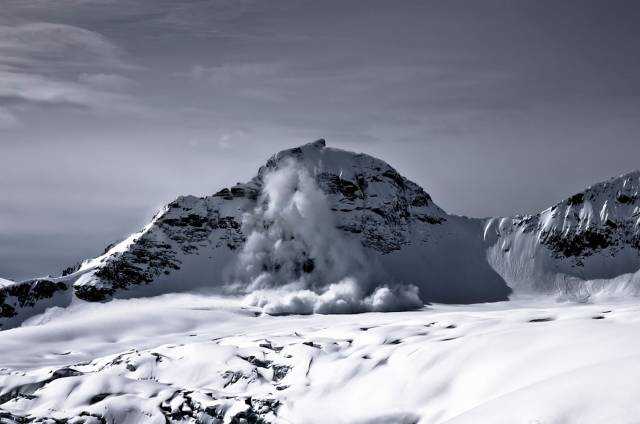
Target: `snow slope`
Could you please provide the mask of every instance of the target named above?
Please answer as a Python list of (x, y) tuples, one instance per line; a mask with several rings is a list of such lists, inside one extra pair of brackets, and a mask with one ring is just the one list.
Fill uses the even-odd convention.
[(379, 158), (327, 147), (323, 139), (273, 155), (249, 182), (223, 189), (208, 197), (183, 196), (168, 205), (144, 229), (106, 250), (104, 254), (65, 271), (65, 276), (34, 280), (0, 288), (0, 326), (10, 328), (51, 306), (199, 290), (248, 296), (247, 301), (271, 313), (352, 312), (412, 309), (425, 302), (462, 303), (498, 301), (517, 296), (542, 294), (582, 301), (593, 299), (635, 296), (640, 290), (640, 172), (630, 173), (593, 186), (537, 214), (523, 217), (479, 219), (449, 215), (434, 203), (428, 193)]
[(2, 287), (15, 284), (15, 282), (13, 281), (1, 278), (0, 279), (0, 287)]
[(116, 300), (106, 303), (85, 303), (51, 310), (19, 328), (3, 331), (0, 352), (0, 422), (40, 422), (99, 423), (222, 423), (240, 422), (279, 423), (582, 423), (636, 423), (639, 417), (640, 373), (640, 308), (637, 303), (581, 304), (503, 302), (462, 306), (435, 305), (417, 311), (347, 315), (271, 316), (259, 313), (257, 308), (241, 308), (239, 300), (175, 293), (153, 298)]

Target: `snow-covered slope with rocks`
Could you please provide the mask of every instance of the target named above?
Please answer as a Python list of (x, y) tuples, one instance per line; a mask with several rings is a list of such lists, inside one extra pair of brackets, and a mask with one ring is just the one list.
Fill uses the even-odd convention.
[(52, 310), (21, 327), (3, 331), (0, 350), (0, 422), (13, 424), (36, 423), (98, 424), (295, 423), (390, 423), (419, 424), (502, 423), (518, 424), (547, 423), (566, 424), (637, 423), (640, 412), (640, 339), (640, 307), (635, 303), (577, 304), (504, 302), (458, 306), (436, 305), (416, 311), (343, 315), (268, 316), (256, 308), (243, 309), (236, 300), (185, 294), (173, 294), (143, 299), (119, 299), (105, 303), (85, 303)]
[(450, 216), (437, 206), (422, 188), (401, 176), (397, 171), (382, 161), (367, 155), (327, 148), (323, 140), (281, 152), (269, 159), (251, 182), (226, 189), (206, 198), (182, 197), (171, 203), (125, 251), (107, 254), (94, 270), (84, 275), (74, 285), (75, 295), (84, 300), (101, 300), (111, 296), (134, 296), (140, 293), (155, 293), (199, 287), (219, 287), (229, 280), (236, 254), (241, 250), (247, 235), (243, 233), (243, 215), (251, 212), (257, 205), (266, 176), (293, 161), (311, 175), (324, 194), (336, 226), (344, 238), (357, 240), (370, 259), (369, 266), (375, 268), (377, 283), (400, 284), (415, 284), (420, 288), (423, 299), (450, 302), (486, 301), (504, 299), (509, 291), (499, 277), (486, 263), (482, 249), (481, 225), (479, 221)]
[(499, 218), (488, 220), (484, 230), (485, 240), (492, 245), (488, 252), (489, 262), (517, 293), (559, 293), (572, 299), (581, 300), (596, 297), (625, 296), (640, 294), (640, 189), (640, 172), (636, 171), (594, 185), (535, 215), (512, 218)]
[(625, 296), (638, 294), (640, 259), (640, 174), (635, 172), (595, 185), (536, 215), (511, 218), (473, 219), (448, 214), (435, 204), (428, 193), (381, 160), (369, 156), (327, 147), (323, 139), (273, 155), (250, 182), (223, 189), (208, 197), (183, 196), (171, 203), (140, 232), (109, 248), (101, 256), (65, 270), (64, 275), (0, 286), (0, 325), (7, 329), (51, 306), (197, 290), (249, 296), (249, 304), (262, 306), (268, 313), (353, 312), (411, 309), (425, 302), (466, 303), (504, 300), (511, 295), (543, 293), (583, 300), (600, 296)]
[(2, 278), (0, 278), (0, 287), (5, 287), (3, 286), (12, 285), (16, 283), (14, 281)]

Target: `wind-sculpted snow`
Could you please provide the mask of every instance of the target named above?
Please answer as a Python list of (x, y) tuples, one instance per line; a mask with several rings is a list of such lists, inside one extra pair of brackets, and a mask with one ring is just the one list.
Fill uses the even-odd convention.
[(419, 311), (407, 312), (275, 317), (260, 313), (259, 308), (242, 308), (239, 300), (181, 294), (152, 298), (76, 304), (29, 320), (25, 326), (3, 332), (0, 350), (0, 423), (115, 423), (119, 424), (274, 423), (406, 423), (420, 424), (485, 423), (629, 424), (637, 422), (640, 371), (639, 310), (637, 302), (594, 305), (559, 304), (553, 301), (526, 304), (514, 302), (461, 306), (436, 305)]
[(352, 313), (370, 310), (379, 311), (412, 309), (422, 306), (417, 287), (413, 285), (399, 285), (391, 288), (381, 285), (377, 280), (381, 274), (375, 261), (367, 257), (363, 247), (360, 242), (337, 228), (326, 197), (307, 170), (290, 158), (280, 166), (265, 175), (261, 196), (255, 209), (243, 216), (243, 231), (248, 237), (239, 255), (235, 278), (242, 291), (248, 294), (246, 303), (263, 307), (266, 312), (272, 314), (301, 313)]

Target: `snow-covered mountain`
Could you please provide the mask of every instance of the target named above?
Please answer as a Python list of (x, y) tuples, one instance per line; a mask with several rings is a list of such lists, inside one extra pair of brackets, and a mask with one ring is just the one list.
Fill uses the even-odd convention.
[[(369, 156), (325, 147), (324, 139), (313, 143), (278, 153), (259, 169), (257, 176), (247, 183), (224, 189), (207, 198), (181, 197), (174, 201), (139, 234), (110, 250), (102, 257), (83, 266), (79, 272), (84, 274), (74, 284), (75, 295), (84, 300), (101, 300), (113, 296), (215, 286), (226, 280), (232, 263), (242, 247), (247, 235), (242, 232), (243, 214), (251, 212), (257, 205), (266, 175), (285, 165), (292, 159), (311, 174), (326, 197), (336, 226), (345, 238), (357, 240), (374, 260), (369, 262), (380, 274), (378, 283), (417, 284), (426, 299), (448, 302), (456, 302), (504, 299), (509, 291), (487, 264), (482, 251), (481, 222), (447, 215), (421, 187), (403, 177), (387, 163)], [(482, 278), (483, 284), (474, 284), (473, 276)], [(456, 255), (440, 254), (444, 251), (456, 251)]]
[(135, 297), (198, 289), (253, 296), (251, 302), (272, 313), (347, 312), (395, 310), (415, 307), (423, 302), (466, 303), (503, 300), (512, 295), (536, 293), (557, 294), (581, 300), (596, 295), (635, 295), (640, 289), (640, 173), (634, 172), (593, 186), (535, 215), (510, 218), (473, 219), (448, 214), (435, 204), (428, 193), (381, 160), (365, 155), (326, 147), (324, 139), (274, 154), (249, 182), (223, 189), (208, 197), (183, 196), (168, 205), (142, 231), (109, 248), (100, 256), (65, 271), (63, 276), (0, 286), (0, 321), (6, 329), (53, 305), (64, 306), (79, 301), (104, 301), (112, 298)]
[[(437, 206), (426, 192), (380, 159), (330, 148), (321, 140), (273, 155), (250, 181), (202, 198), (183, 196), (171, 203), (141, 231), (106, 249), (103, 255), (64, 270), (63, 275), (20, 282), (0, 280), (0, 357), (0, 422), (15, 423), (305, 423), (439, 423), (500, 422), (631, 423), (638, 419), (640, 344), (636, 342), (638, 301), (640, 286), (640, 172), (631, 173), (595, 185), (533, 216), (479, 219), (450, 215)], [(509, 299), (513, 301), (470, 305), (423, 305), (427, 300), (448, 303), (488, 302)], [(561, 304), (555, 298), (599, 302)], [(309, 317), (272, 315), (319, 312)], [(374, 312), (345, 316), (332, 313)]]
[(488, 252), (488, 260), (516, 293), (560, 293), (574, 299), (584, 299), (592, 297), (637, 295), (640, 291), (640, 191), (640, 172), (636, 171), (594, 185), (537, 214), (512, 218), (498, 218), (487, 220), (484, 231), (484, 238), (491, 246)]

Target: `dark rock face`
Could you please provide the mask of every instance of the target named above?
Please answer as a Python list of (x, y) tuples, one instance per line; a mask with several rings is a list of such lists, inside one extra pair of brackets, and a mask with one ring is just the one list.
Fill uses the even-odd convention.
[(168, 238), (176, 242), (184, 253), (189, 253), (193, 250), (197, 250), (197, 244), (206, 241), (215, 230), (231, 230), (238, 234), (236, 238), (225, 238), (230, 240), (230, 244), (234, 245), (243, 240), (240, 231), (241, 225), (234, 216), (220, 216), (214, 212), (209, 215), (203, 216), (193, 213), (181, 218), (162, 218), (158, 220), (158, 224)]
[(78, 298), (88, 301), (102, 301), (107, 299), (118, 290), (125, 290), (132, 285), (141, 285), (150, 283), (160, 275), (168, 273), (172, 270), (180, 269), (180, 263), (170, 245), (166, 243), (158, 242), (144, 235), (133, 243), (131, 249), (114, 255), (102, 266), (96, 271), (95, 276), (103, 281), (108, 283), (108, 287), (82, 286), (74, 286), (74, 292)]
[(616, 197), (616, 201), (623, 204), (632, 204), (637, 200), (636, 196), (629, 196), (623, 193), (621, 193)]
[(74, 293), (76, 297), (83, 300), (91, 302), (98, 302), (108, 300), (115, 292), (115, 290), (108, 288), (103, 288), (91, 286), (80, 286), (74, 287)]
[(512, 218), (490, 219), (485, 227), (485, 237), (491, 244), (488, 254), (490, 263), (516, 292), (557, 294), (565, 298), (581, 301), (592, 298), (635, 296), (640, 294), (640, 289), (635, 276), (640, 268), (640, 172), (636, 171), (598, 183), (534, 215)]
[(640, 173), (634, 172), (593, 186), (562, 201), (540, 214), (514, 218), (514, 225), (525, 233), (539, 233), (541, 244), (551, 251), (556, 259), (575, 258), (581, 260), (607, 249), (614, 256), (620, 251), (629, 246), (639, 251), (640, 229), (638, 222), (640, 204), (637, 193), (640, 189)]
[[(552, 227), (548, 229), (543, 229), (541, 224), (538, 224), (537, 229), (540, 233), (541, 243), (554, 253), (557, 258), (566, 257), (584, 258), (604, 250), (609, 250), (614, 255), (627, 247), (639, 250), (640, 231), (636, 223), (637, 216), (619, 216), (611, 214), (602, 219), (595, 219), (583, 213), (572, 212), (564, 215), (565, 224)], [(623, 203), (627, 205), (633, 205), (634, 203), (626, 203), (629, 198), (625, 197)], [(557, 213), (554, 218), (559, 219), (560, 217)]]
[(579, 205), (583, 203), (584, 201), (584, 195), (583, 193), (579, 193), (572, 196), (567, 199), (567, 203), (570, 205)]
[(169, 276), (181, 269), (184, 255), (198, 255), (205, 247), (212, 250), (219, 248), (234, 250), (244, 242), (244, 236), (241, 231), (241, 225), (237, 216), (225, 216), (218, 206), (238, 198), (244, 199), (255, 194), (255, 190), (234, 187), (233, 191), (226, 189), (208, 198), (183, 197), (167, 205), (167, 210), (156, 219), (149, 229), (132, 242), (128, 248), (107, 257), (97, 269), (94, 276), (101, 284), (77, 285), (73, 289), (78, 298), (88, 301), (101, 301), (108, 300), (117, 292), (152, 283), (161, 276)]
[(79, 270), (81, 266), (81, 262), (79, 262), (75, 264), (64, 269), (61, 274), (62, 276), (66, 276), (70, 275)]
[(307, 259), (306, 259), (302, 265), (302, 271), (305, 273), (310, 273), (314, 271), (315, 265), (313, 259), (309, 258)]
[(0, 317), (5, 318), (10, 318), (17, 315), (17, 309), (35, 306), (39, 301), (52, 298), (56, 292), (65, 291), (69, 288), (66, 283), (60, 282), (55, 282), (44, 279), (36, 279), (4, 287), (0, 287)]
[(439, 224), (446, 221), (444, 212), (431, 202), (431, 197), (419, 186), (403, 177), (395, 170), (386, 164), (374, 161), (366, 155), (356, 155), (353, 175), (348, 178), (332, 172), (323, 172), (315, 176), (319, 187), (331, 197), (332, 209), (338, 217), (338, 228), (348, 232), (361, 235), (363, 245), (384, 253), (388, 253), (399, 250), (409, 241), (410, 226), (417, 221), (428, 224)]
[(615, 236), (610, 228), (602, 229), (588, 229), (584, 231), (573, 234), (562, 234), (556, 231), (552, 232), (542, 232), (541, 242), (555, 253), (556, 257), (580, 257), (589, 256), (598, 251), (614, 245), (614, 238)]

